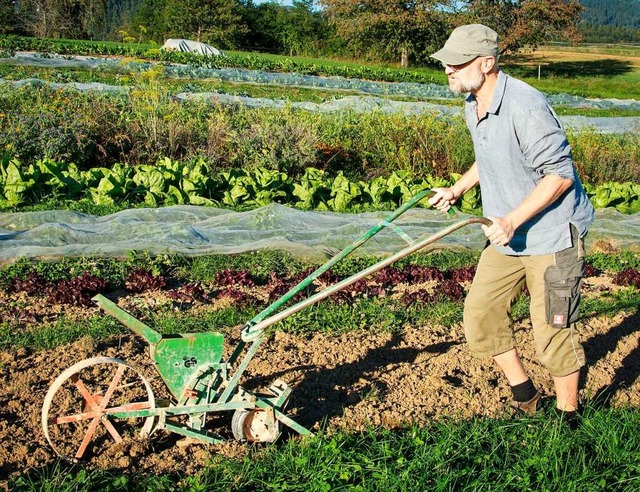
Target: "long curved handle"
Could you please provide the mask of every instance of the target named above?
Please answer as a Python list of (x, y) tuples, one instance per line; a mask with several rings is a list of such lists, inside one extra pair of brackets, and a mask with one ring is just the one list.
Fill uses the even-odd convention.
[(250, 342), (259, 338), (266, 328), (287, 317), (321, 300), (371, 274), (376, 272), (400, 259), (429, 245), (459, 229), (468, 225), (476, 223), (489, 226), (493, 223), (490, 219), (483, 217), (472, 217), (461, 221), (457, 222), (444, 229), (438, 233), (418, 241), (387, 258), (371, 266), (360, 272), (355, 274), (288, 308), (253, 325), (247, 324), (242, 329), (241, 337), (244, 342)]
[[(260, 322), (277, 311), (296, 295), (310, 285), (314, 280), (350, 254), (382, 230), (389, 226), (400, 216), (423, 200), (431, 197), (437, 193), (434, 190), (428, 189), (418, 193), (405, 202), (396, 210), (389, 214), (370, 229), (364, 233), (352, 243), (336, 254), (332, 255), (330, 259), (285, 293), (246, 323), (243, 329), (253, 326)], [(454, 213), (451, 207), (447, 212), (451, 215)]]

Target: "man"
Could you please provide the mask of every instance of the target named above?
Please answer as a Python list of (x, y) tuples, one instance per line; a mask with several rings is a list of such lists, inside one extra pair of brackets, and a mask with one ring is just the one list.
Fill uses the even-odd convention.
[(530, 310), (537, 356), (553, 377), (556, 393), (556, 408), (568, 419), (573, 419), (578, 408), (578, 386), (580, 370), (586, 361), (575, 330), (584, 264), (584, 237), (593, 219), (594, 212), (575, 170), (566, 136), (554, 112), (541, 93), (523, 82), (506, 75), (498, 66), (498, 37), (495, 31), (483, 25), (473, 24), (455, 28), (441, 50), (430, 56), (442, 61), (452, 92), (469, 93), (465, 104), (465, 116), (473, 140), (476, 161), (451, 188), (439, 188), (429, 203), (441, 210), (446, 210), (468, 190), (480, 184), (484, 214), (492, 221), (492, 226), (482, 226), (488, 242), (482, 254), (464, 308), (465, 335), (472, 353), (480, 357), (491, 356), (503, 371), (511, 387), (514, 407), (528, 414), (533, 414), (539, 409), (541, 396), (525, 370), (515, 347), (510, 316), (511, 305), (526, 285), (531, 295)]

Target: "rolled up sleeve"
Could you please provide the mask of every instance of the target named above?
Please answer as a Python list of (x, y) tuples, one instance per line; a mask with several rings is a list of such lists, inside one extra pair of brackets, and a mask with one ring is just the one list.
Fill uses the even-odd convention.
[(542, 176), (555, 175), (568, 179), (574, 180), (574, 169), (571, 149), (563, 129), (554, 114), (546, 109), (529, 109), (523, 114), (521, 119), (516, 120), (516, 131), (525, 160), (525, 164), (528, 168)]

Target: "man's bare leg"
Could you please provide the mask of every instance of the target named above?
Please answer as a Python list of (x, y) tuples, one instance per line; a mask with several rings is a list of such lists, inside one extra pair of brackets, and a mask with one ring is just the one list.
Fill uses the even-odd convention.
[(533, 415), (539, 410), (539, 405), (541, 396), (528, 375), (515, 348), (493, 357), (494, 359), (505, 375), (510, 385), (512, 396), (511, 406), (524, 414)]
[[(555, 386), (557, 402), (556, 405), (559, 410), (566, 411), (575, 411), (578, 407), (578, 388), (580, 371), (576, 371), (566, 376), (553, 378)], [(527, 381), (529, 377), (515, 348), (493, 357), (495, 361), (502, 370), (510, 385), (513, 386)]]
[(564, 411), (576, 411), (578, 407), (578, 388), (580, 372), (579, 370), (566, 376), (553, 378), (555, 386), (557, 402), (556, 404), (558, 409)]
[(495, 361), (504, 373), (510, 385), (514, 386), (527, 381), (529, 377), (515, 348), (493, 357)]

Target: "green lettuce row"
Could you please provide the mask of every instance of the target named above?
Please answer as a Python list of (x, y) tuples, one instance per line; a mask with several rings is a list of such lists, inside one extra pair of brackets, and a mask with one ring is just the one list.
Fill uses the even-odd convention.
[[(97, 205), (110, 205), (122, 202), (134, 204), (143, 203), (151, 207), (184, 204), (202, 205), (239, 209), (257, 208), (275, 202), (306, 210), (345, 212), (394, 209), (421, 190), (437, 187), (449, 186), (461, 176), (453, 173), (448, 179), (430, 176), (418, 178), (405, 171), (394, 172), (388, 177), (378, 177), (368, 181), (350, 180), (341, 171), (333, 176), (319, 169), (307, 168), (302, 176), (293, 178), (282, 172), (266, 168), (236, 169), (213, 175), (203, 160), (186, 163), (163, 158), (154, 165), (127, 166), (123, 164), (80, 171), (76, 165), (45, 158), (28, 165), (6, 156), (0, 163), (0, 207), (4, 208), (33, 203), (48, 198), (60, 198), (74, 200), (88, 200)], [(621, 213), (632, 214), (640, 211), (640, 184), (628, 183), (605, 183), (596, 187), (585, 185), (587, 192), (595, 208), (615, 207)], [(475, 189), (464, 195), (458, 205), (463, 212), (481, 214), (480, 193)]]
[[(0, 163), (0, 206), (5, 208), (40, 201), (46, 198), (81, 199), (88, 200), (97, 205), (111, 205), (119, 202), (142, 203), (153, 207), (163, 205), (188, 204), (247, 209), (259, 207), (275, 202), (310, 210), (343, 212), (348, 211), (393, 209), (423, 189), (450, 185), (459, 176), (452, 176), (451, 180), (431, 177), (415, 178), (404, 171), (395, 172), (387, 178), (380, 177), (367, 181), (351, 181), (341, 172), (334, 176), (316, 168), (307, 168), (304, 174), (296, 180), (277, 170), (258, 168), (250, 170), (236, 169), (212, 175), (203, 160), (185, 164), (165, 158), (152, 165), (129, 166), (118, 163), (111, 168), (100, 167), (80, 171), (76, 165), (45, 158), (28, 165), (6, 156)], [(480, 204), (476, 195), (468, 194), (463, 203), (463, 210), (477, 211)]]
[(613, 207), (620, 212), (626, 214), (632, 214), (640, 212), (640, 185), (632, 182), (619, 183), (613, 182), (606, 182), (596, 186), (585, 183), (584, 185), (586, 192), (595, 208), (602, 208)]

